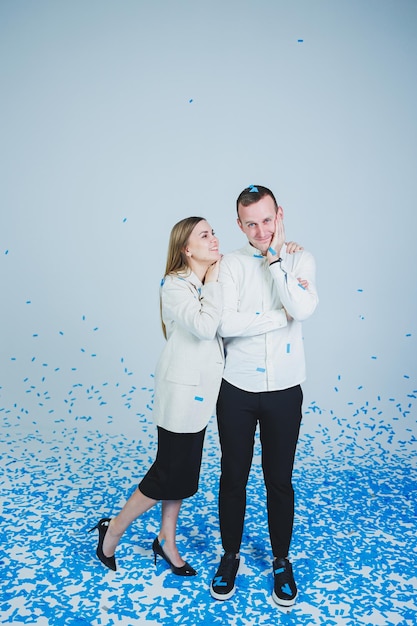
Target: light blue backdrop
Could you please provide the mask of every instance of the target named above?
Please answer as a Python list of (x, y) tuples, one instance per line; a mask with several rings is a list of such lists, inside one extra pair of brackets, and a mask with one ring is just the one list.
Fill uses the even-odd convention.
[(332, 440), (351, 434), (369, 442), (378, 430), (407, 455), (413, 442), (417, 327), (416, 293), (417, 89), (417, 4), (413, 0), (205, 1), (0, 1), (1, 177), (0, 269), (1, 275), (0, 413), (20, 420), (24, 428), (45, 429), (87, 424), (114, 432), (138, 431), (138, 414), (148, 413), (152, 395), (152, 372), (163, 344), (158, 315), (158, 287), (163, 271), (169, 231), (178, 219), (193, 214), (206, 216), (219, 236), (225, 252), (245, 243), (235, 223), (234, 197), (249, 183), (271, 186), (285, 210), (287, 237), (300, 242), (317, 257), (320, 307), (304, 327), (309, 377), (305, 387), (305, 432), (321, 430)]

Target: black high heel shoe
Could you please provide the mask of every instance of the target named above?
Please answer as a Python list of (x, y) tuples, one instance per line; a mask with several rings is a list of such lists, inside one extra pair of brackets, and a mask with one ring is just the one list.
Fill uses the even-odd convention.
[(152, 548), (154, 555), (154, 560), (156, 564), (157, 555), (161, 556), (169, 565), (173, 573), (179, 576), (194, 576), (198, 573), (187, 563), (180, 567), (175, 566), (171, 561), (164, 551), (162, 547), (159, 542), (158, 538), (156, 537), (152, 544)]
[(114, 555), (112, 556), (106, 556), (103, 552), (102, 548), (104, 539), (107, 532), (110, 521), (110, 518), (102, 518), (96, 525), (87, 532), (91, 532), (97, 528), (99, 533), (98, 546), (97, 544), (96, 554), (100, 561), (110, 569), (116, 571), (117, 569)]

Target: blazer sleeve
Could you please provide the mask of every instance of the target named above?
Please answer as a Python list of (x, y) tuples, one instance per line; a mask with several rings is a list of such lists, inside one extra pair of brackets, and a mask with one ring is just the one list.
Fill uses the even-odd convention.
[(204, 285), (199, 290), (190, 282), (180, 277), (167, 276), (161, 290), (162, 317), (169, 333), (170, 324), (175, 323), (201, 340), (210, 340), (215, 338), (221, 317), (222, 311), (222, 293), (220, 285), (216, 282), (211, 282)]

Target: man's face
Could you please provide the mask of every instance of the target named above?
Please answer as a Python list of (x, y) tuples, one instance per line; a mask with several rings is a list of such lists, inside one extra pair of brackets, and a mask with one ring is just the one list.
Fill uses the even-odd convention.
[(277, 209), (271, 196), (267, 195), (262, 198), (257, 202), (245, 207), (239, 204), (239, 217), (237, 221), (240, 228), (247, 237), (248, 241), (263, 254), (265, 254), (270, 244), (272, 238), (275, 232), (276, 220), (284, 218), (281, 206)]

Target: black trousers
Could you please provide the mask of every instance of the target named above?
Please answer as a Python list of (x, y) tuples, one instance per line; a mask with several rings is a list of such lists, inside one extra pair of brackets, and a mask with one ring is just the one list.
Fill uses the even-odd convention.
[(292, 475), (295, 453), (301, 421), (302, 391), (300, 385), (281, 391), (252, 393), (237, 388), (223, 379), (217, 404), (217, 416), (221, 450), (222, 454), (219, 499), (220, 527), (223, 549), (228, 552), (239, 553), (242, 538), (246, 505), (246, 487), (252, 461), (256, 427), (259, 422), (262, 451), (262, 466), (267, 495), (268, 526), (273, 554), (277, 557), (287, 557), (292, 534), (294, 513), (294, 493), (292, 485)]

